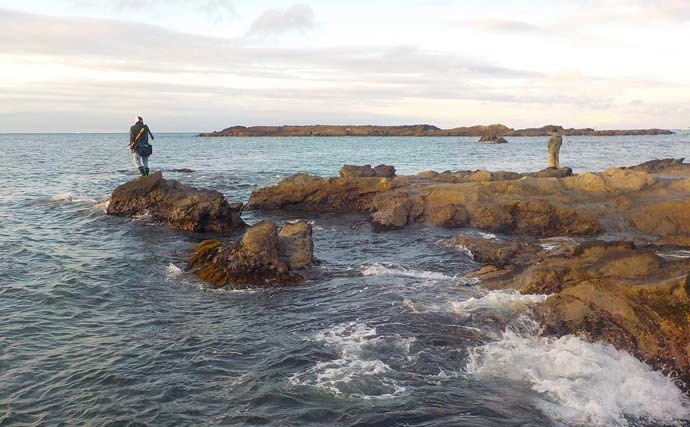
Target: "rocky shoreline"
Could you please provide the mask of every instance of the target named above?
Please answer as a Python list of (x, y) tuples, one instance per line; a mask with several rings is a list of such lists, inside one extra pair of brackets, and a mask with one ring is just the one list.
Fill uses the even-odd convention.
[[(469, 227), (498, 234), (494, 237), (476, 238), (461, 234), (445, 243), (458, 249), (458, 256), (469, 256), (482, 265), (467, 277), (476, 278), (487, 288), (516, 290), (524, 294), (545, 294), (550, 296), (533, 309), (545, 336), (574, 334), (590, 341), (602, 341), (629, 352), (662, 372), (675, 375), (686, 389), (690, 381), (690, 256), (685, 255), (690, 243), (690, 165), (679, 158), (650, 161), (640, 165), (574, 174), (569, 168), (549, 169), (533, 173), (470, 171), (422, 172), (413, 176), (397, 176), (394, 166), (344, 165), (338, 177), (327, 178), (295, 173), (274, 186), (254, 190), (245, 208), (266, 211), (367, 214), (374, 231), (401, 229), (417, 222), (457, 229)], [(312, 228), (307, 222), (288, 223), (279, 228), (274, 223), (263, 221), (248, 229), (240, 241), (205, 241), (193, 249), (187, 262), (191, 272), (216, 287), (293, 285), (304, 281), (303, 270), (317, 263), (313, 255)], [(119, 186), (112, 195), (108, 214), (130, 216), (148, 213), (152, 218), (174, 228), (236, 235), (246, 227), (240, 218), (241, 204), (229, 204), (219, 192), (191, 188), (157, 174)]]
[(460, 127), (449, 129), (442, 129), (432, 125), (424, 124), (417, 125), (387, 126), (365, 125), (314, 125), (254, 126), (250, 127), (240, 126), (229, 127), (220, 131), (201, 133), (199, 137), (306, 137), (310, 136), (325, 137), (342, 137), (347, 136), (370, 137), (395, 136), (418, 137), (480, 137), (493, 134), (496, 138), (503, 137), (547, 136), (555, 129), (562, 135), (573, 136), (614, 136), (637, 135), (664, 135), (673, 134), (671, 130), (659, 129), (603, 130), (588, 128), (576, 129), (553, 125), (548, 125), (537, 128), (514, 129), (501, 124)]

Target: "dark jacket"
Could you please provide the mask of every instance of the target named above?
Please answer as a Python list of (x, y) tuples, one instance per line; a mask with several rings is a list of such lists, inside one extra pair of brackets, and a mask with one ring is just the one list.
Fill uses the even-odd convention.
[(132, 146), (133, 149), (136, 149), (139, 145), (144, 143), (148, 143), (148, 138), (150, 134), (151, 139), (155, 139), (153, 135), (150, 131), (147, 125), (140, 122), (136, 122), (130, 129), (130, 143), (134, 142), (135, 139), (143, 127), (145, 130)]

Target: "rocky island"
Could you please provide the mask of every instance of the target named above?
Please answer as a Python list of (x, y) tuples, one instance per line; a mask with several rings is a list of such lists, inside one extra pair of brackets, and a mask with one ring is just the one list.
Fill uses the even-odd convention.
[(364, 125), (312, 125), (304, 126), (294, 125), (272, 126), (234, 126), (218, 131), (198, 134), (202, 137), (308, 137), (312, 136), (325, 137), (332, 137), (355, 136), (362, 137), (377, 136), (434, 137), (481, 137), (487, 134), (492, 134), (496, 138), (510, 136), (546, 136), (556, 129), (561, 135), (578, 136), (607, 136), (630, 135), (660, 135), (673, 134), (671, 130), (657, 129), (608, 130), (596, 130), (592, 128), (576, 129), (553, 125), (548, 125), (537, 128), (515, 129), (499, 124), (485, 126), (481, 125), (444, 129), (428, 124), (388, 126)]

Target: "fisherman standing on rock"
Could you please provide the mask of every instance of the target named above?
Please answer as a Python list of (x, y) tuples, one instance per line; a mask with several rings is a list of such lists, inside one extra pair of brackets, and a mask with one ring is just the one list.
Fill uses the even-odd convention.
[(148, 141), (148, 137), (154, 138), (148, 127), (144, 122), (142, 117), (138, 116), (137, 121), (130, 129), (130, 143), (129, 145), (130, 151), (133, 155), (133, 160), (135, 165), (138, 169), (142, 177), (149, 176), (148, 158), (152, 153), (152, 146)]
[(549, 139), (547, 143), (548, 153), (548, 167), (557, 169), (560, 167), (559, 160), (559, 153), (562, 143), (562, 137), (558, 134), (558, 129), (554, 128)]

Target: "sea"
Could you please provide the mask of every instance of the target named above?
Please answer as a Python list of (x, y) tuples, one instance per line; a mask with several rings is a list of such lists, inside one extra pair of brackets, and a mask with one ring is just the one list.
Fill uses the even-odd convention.
[[(282, 426), (690, 426), (690, 403), (672, 376), (667, 378), (628, 354), (599, 343), (587, 343), (574, 336), (541, 338), (530, 308), (549, 297), (483, 289), (480, 282), (462, 277), (479, 265), (445, 240), (462, 233), (493, 239), (510, 239), (471, 229), (451, 230), (422, 225), (384, 233), (373, 232), (364, 215), (243, 212), (245, 222), (307, 220), (313, 224), (315, 255), (322, 263), (306, 272), (306, 284), (281, 288), (212, 290), (184, 268), (190, 249), (204, 238), (237, 239), (167, 229), (146, 217), (118, 218), (105, 215), (109, 195), (119, 185), (138, 177), (127, 148), (127, 134), (0, 134), (0, 426), (172, 426), (243, 425)], [(509, 138), (509, 144), (484, 145), (471, 138), (201, 138), (191, 134), (155, 134), (151, 169), (186, 184), (221, 191), (230, 202), (247, 201), (251, 192), (297, 172), (336, 177), (342, 164), (393, 164), (401, 175), (424, 171), (489, 170), (536, 171), (546, 167), (546, 138)], [(679, 131), (672, 136), (564, 137), (560, 163), (577, 171), (600, 170), (662, 158), (690, 157), (690, 131)]]

